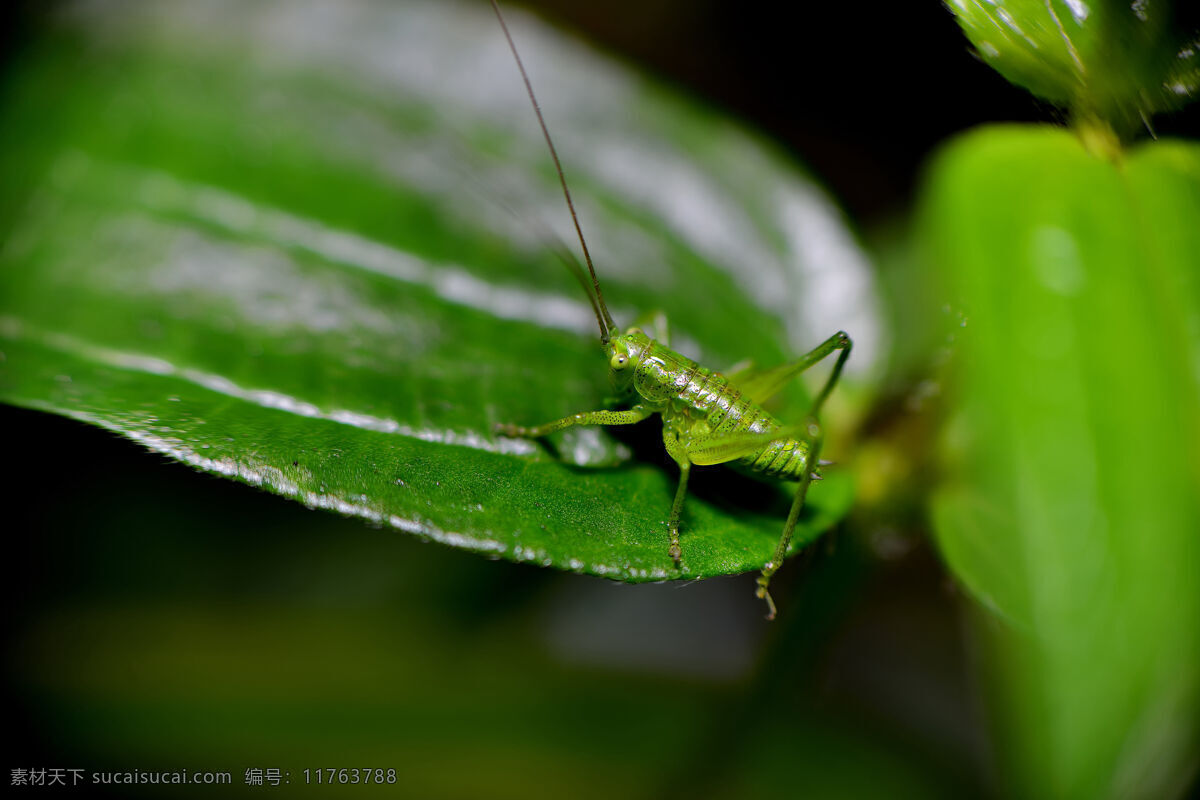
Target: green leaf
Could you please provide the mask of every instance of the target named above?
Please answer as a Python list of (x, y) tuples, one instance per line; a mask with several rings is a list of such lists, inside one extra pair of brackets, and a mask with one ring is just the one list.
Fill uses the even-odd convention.
[[(755, 489), (738, 478), (699, 480), (686, 505), (683, 570), (675, 572), (667, 555), (665, 522), (677, 480), (653, 425), (632, 432), (570, 431), (544, 445), (492, 435), (496, 422), (532, 424), (604, 405), (607, 372), (587, 298), (552, 253), (553, 236), (572, 238), (557, 181), (508, 48), (487, 9), (442, 3), (338, 4), (319, 15), (296, 5), (261, 6), (239, 18), (223, 4), (189, 4), (185, 11), (132, 3), (112, 7), (75, 6), (17, 63), (4, 88), (0, 116), (5, 182), (0, 191), (0, 399), (105, 427), (175, 459), (303, 502), (488, 555), (634, 581), (743, 572), (766, 563), (786, 517), (787, 487)], [(723, 119), (693, 107), (514, 13), (514, 30), (560, 149), (610, 304), (621, 325), (656, 307), (670, 315), (676, 349), (719, 368), (749, 358), (768, 365), (872, 316), (867, 288), (832, 301), (814, 294), (819, 270), (865, 286), (865, 263), (827, 199), (787, 162)], [(813, 491), (795, 541), (810, 542), (847, 510), (851, 492), (847, 475), (834, 470)], [(803, 406), (802, 388), (780, 409), (783, 420)]]
[(982, 605), (976, 619), (1000, 742), (1017, 797), (1159, 797), (1177, 794), (1194, 762), (1200, 699), (1200, 395), (1200, 145), (1163, 141), (1136, 149), (1120, 164), (1094, 158), (1073, 135), (1051, 129), (995, 127), (962, 138), (942, 154), (932, 174), (925, 208), (927, 244), (940, 280), (965, 314), (956, 357), (957, 411), (945, 433), (946, 480), (934, 504), (937, 533), (946, 562)]
[(1097, 118), (1126, 134), (1146, 124), (1152, 113), (1181, 106), (1200, 93), (1200, 35), (1195, 17), (1186, 18), (1185, 3), (1103, 0), (952, 0), (948, 5), (982, 58), (1010, 81), (1055, 104), (1067, 107), (1084, 120)]

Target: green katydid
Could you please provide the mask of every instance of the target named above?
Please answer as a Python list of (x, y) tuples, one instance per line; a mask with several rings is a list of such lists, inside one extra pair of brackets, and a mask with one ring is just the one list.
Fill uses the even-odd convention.
[[(538, 438), (574, 425), (622, 425), (638, 423), (657, 413), (662, 418), (664, 446), (679, 467), (680, 475), (668, 523), (669, 554), (678, 568), (681, 558), (680, 519), (692, 466), (727, 464), (756, 475), (798, 482), (791, 508), (773, 556), (764, 566), (757, 581), (756, 595), (768, 604), (768, 619), (774, 619), (777, 610), (769, 591), (769, 582), (784, 560), (811, 482), (818, 476), (822, 434), (817, 416), (840, 376), (853, 344), (846, 333), (839, 331), (796, 361), (768, 369), (746, 368), (725, 377), (670, 349), (665, 319), (655, 326), (655, 339), (636, 326), (621, 333), (608, 311), (554, 144), (539, 107), (528, 76), (496, 1), (491, 0), (520, 72), (551, 155), (586, 263), (587, 277), (569, 254), (563, 256), (588, 296), (597, 321), (613, 384), (626, 409), (581, 412), (537, 426), (497, 425), (496, 431), (506, 436)], [(803, 425), (784, 426), (760, 406), (801, 373), (836, 351), (838, 355), (830, 375), (815, 398)]]

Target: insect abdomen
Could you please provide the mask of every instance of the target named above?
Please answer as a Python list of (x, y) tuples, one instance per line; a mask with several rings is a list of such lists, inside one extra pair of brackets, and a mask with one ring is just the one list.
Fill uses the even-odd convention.
[[(781, 423), (755, 403), (744, 397), (739, 389), (719, 374), (712, 374), (708, 382), (709, 395), (717, 398), (705, 409), (696, 408), (706, 412), (708, 428), (718, 437), (748, 433), (767, 433), (781, 427)], [(735, 462), (740, 468), (785, 480), (799, 480), (808, 466), (808, 444), (792, 438), (774, 441)], [(720, 388), (713, 387), (714, 382), (719, 382)]]
[(808, 467), (808, 443), (794, 439), (785, 439), (771, 443), (753, 455), (738, 462), (745, 467), (769, 476), (785, 480), (800, 480), (804, 475)]
[[(716, 438), (746, 433), (764, 433), (780, 428), (782, 424), (746, 396), (722, 374), (712, 371), (656, 342), (652, 341), (642, 354), (635, 378), (635, 388), (641, 396), (653, 402), (665, 402), (675, 412), (687, 416), (692, 426), (702, 425), (706, 430), (703, 435)], [(808, 444), (791, 438), (775, 441), (733, 463), (743, 469), (786, 480), (799, 480), (808, 466)]]
[[(754, 402), (744, 397), (739, 389), (721, 375), (710, 373), (704, 385), (700, 386), (700, 393), (693, 395), (691, 383), (681, 399), (685, 403), (694, 395), (701, 403), (690, 403), (691, 407), (707, 416), (705, 420), (713, 436), (718, 437), (748, 433), (767, 433), (782, 427), (778, 421)], [(799, 480), (808, 466), (808, 444), (792, 438), (787, 438), (772, 442), (734, 463), (744, 469), (786, 480)]]

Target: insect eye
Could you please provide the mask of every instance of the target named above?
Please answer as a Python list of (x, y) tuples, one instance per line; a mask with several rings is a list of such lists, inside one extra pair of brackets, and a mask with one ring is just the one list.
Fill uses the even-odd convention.
[(618, 353), (613, 356), (610, 361), (611, 367), (615, 370), (622, 370), (628, 365), (628, 357), (624, 354)]

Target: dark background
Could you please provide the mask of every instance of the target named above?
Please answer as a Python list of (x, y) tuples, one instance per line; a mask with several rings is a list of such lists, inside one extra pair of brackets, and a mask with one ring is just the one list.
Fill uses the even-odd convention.
[[(534, 0), (513, 5), (533, 11), (546, 20), (756, 127), (787, 148), (830, 189), (860, 228), (866, 229), (908, 209), (924, 162), (937, 146), (955, 134), (988, 122), (1062, 122), (1064, 114), (1011, 84), (975, 56), (950, 12), (939, 2), (828, 4), (731, 3), (726, 0), (612, 0), (603, 4), (563, 0)], [(28, 38), (58, 1), (20, 0), (0, 6), (0, 65)], [(1153, 119), (1157, 136), (1195, 136), (1200, 128), (1200, 110), (1189, 109)], [(1180, 25), (1196, 28), (1200, 10), (1178, 2)]]
[[(937, 146), (955, 134), (988, 122), (1060, 122), (1063, 114), (1011, 84), (974, 55), (951, 13), (939, 2), (813, 3), (733, 3), (714, 0), (617, 0), (601, 4), (554, 0), (521, 3), (549, 20), (757, 126), (812, 169), (862, 229), (908, 209), (924, 162)], [(1153, 120), (1156, 135), (1197, 135), (1200, 113), (1193, 109)], [(1181, 9), (1176, 13), (1184, 25), (1198, 11)]]

